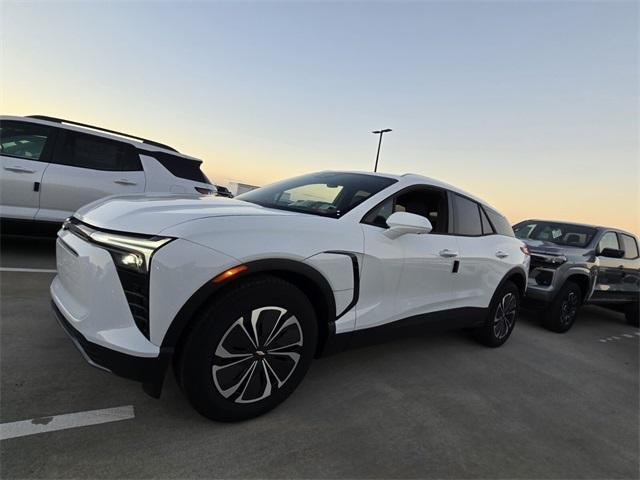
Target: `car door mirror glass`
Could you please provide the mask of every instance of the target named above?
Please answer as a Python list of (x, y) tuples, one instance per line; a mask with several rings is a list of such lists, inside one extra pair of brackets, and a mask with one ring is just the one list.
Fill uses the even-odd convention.
[(425, 217), (415, 214), (404, 212), (395, 212), (389, 216), (386, 222), (389, 227), (384, 233), (390, 238), (396, 238), (402, 235), (410, 233), (417, 234), (425, 234), (431, 232), (432, 228), (431, 222)]
[(599, 256), (611, 258), (623, 258), (625, 253), (625, 251), (621, 249), (609, 248), (605, 248), (600, 252)]

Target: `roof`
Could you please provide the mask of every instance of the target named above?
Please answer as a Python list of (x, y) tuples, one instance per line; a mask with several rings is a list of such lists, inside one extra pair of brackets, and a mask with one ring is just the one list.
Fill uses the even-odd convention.
[(141, 150), (146, 150), (150, 152), (164, 152), (191, 160), (200, 160), (190, 156), (181, 153), (171, 146), (135, 135), (133, 135), (105, 128), (59, 118), (40, 115), (22, 116), (8, 116), (2, 115), (0, 120), (8, 120), (37, 123), (80, 132), (89, 133), (95, 135), (120, 141), (124, 141), (132, 144)]
[(445, 189), (469, 198), (485, 206), (490, 208), (501, 215), (504, 216), (500, 211), (484, 200), (466, 191), (445, 182), (429, 177), (412, 173), (407, 173), (399, 175), (395, 174), (377, 172), (357, 171), (334, 171), (334, 172), (363, 174), (387, 178), (391, 178), (408, 185), (412, 183), (421, 183)]
[(526, 219), (516, 223), (517, 224), (525, 222), (543, 222), (563, 224), (568, 225), (588, 228), (592, 228), (602, 230), (609, 230), (618, 232), (633, 236), (635, 236), (633, 233), (619, 228), (600, 225), (595, 224), (591, 224), (576, 222), (548, 219), (542, 219), (534, 218), (532, 219)]

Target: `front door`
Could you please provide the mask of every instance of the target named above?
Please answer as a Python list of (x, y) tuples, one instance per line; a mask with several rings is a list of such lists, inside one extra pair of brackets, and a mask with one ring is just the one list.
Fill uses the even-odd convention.
[[(429, 187), (419, 187), (400, 192), (379, 205), (365, 216), (362, 227), (365, 239), (361, 296), (358, 304), (356, 325), (358, 329), (376, 326), (406, 318), (449, 309), (453, 298), (452, 277), (458, 249), (456, 237), (448, 234), (448, 208), (446, 191)], [(432, 233), (420, 235), (408, 234), (392, 239), (385, 235), (386, 219), (397, 210), (424, 216), (434, 225)]]

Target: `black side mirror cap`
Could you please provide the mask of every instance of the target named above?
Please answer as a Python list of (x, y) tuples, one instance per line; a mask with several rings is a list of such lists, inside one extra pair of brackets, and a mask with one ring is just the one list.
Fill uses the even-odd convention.
[(611, 258), (623, 258), (625, 253), (625, 251), (620, 249), (609, 248), (605, 248), (600, 252), (599, 256), (601, 256)]

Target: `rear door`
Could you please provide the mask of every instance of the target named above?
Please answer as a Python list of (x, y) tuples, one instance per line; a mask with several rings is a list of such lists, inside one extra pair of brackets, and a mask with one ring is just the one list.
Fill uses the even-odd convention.
[(61, 130), (51, 164), (43, 176), (41, 189), (40, 208), (36, 216), (36, 220), (62, 221), (82, 206), (103, 197), (115, 194), (129, 194), (145, 192), (145, 175), (136, 148), (131, 144), (95, 135), (77, 132), (72, 130)]
[(47, 168), (57, 129), (36, 123), (15, 121), (2, 121), (0, 125), (0, 157), (2, 170), (0, 176), (0, 216), (4, 218), (10, 218), (30, 220), (34, 219), (39, 206), (40, 186), (44, 173)]
[(621, 246), (625, 253), (621, 261), (622, 268), (621, 289), (625, 298), (635, 302), (639, 301), (640, 289), (640, 255), (636, 239), (630, 235), (619, 233), (618, 235)]
[[(521, 252), (515, 250), (519, 248), (512, 238), (513, 234), (508, 222), (496, 212), (491, 211), (491, 215), (495, 217), (492, 223), (484, 207), (472, 199), (453, 193), (452, 198), (454, 229), (459, 247), (459, 264), (457, 273), (454, 277), (455, 305), (458, 308), (470, 307), (487, 308), (496, 289), (509, 270), (515, 266), (515, 262)], [(504, 232), (500, 230), (506, 225)]]
[[(624, 259), (620, 258), (611, 258), (598, 255), (597, 259), (598, 263), (594, 288), (591, 300), (596, 301), (616, 302), (622, 300), (623, 292)], [(618, 249), (622, 249), (617, 232), (611, 231), (607, 231), (602, 236), (597, 247), (597, 255), (606, 248)]]

